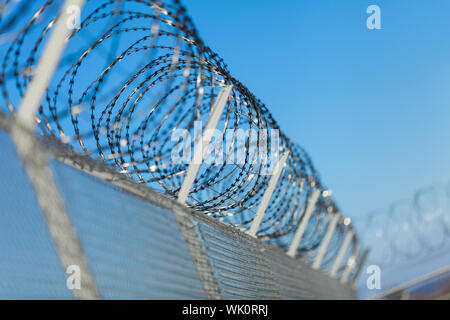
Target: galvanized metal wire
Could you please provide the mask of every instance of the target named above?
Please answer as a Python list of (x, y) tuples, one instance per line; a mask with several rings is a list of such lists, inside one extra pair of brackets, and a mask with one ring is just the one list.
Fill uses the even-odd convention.
[[(180, 154), (180, 141), (172, 138), (179, 128), (193, 138), (187, 143), (187, 151), (192, 150), (199, 131), (204, 129), (212, 106), (220, 90), (225, 86), (233, 85), (232, 92), (218, 126), (219, 132), (212, 144), (225, 146), (210, 152), (212, 161), (203, 163), (193, 185), (188, 201), (190, 207), (244, 230), (249, 228), (270, 178), (270, 167), (278, 159), (273, 156), (289, 150), (289, 156), (257, 234), (263, 240), (287, 248), (302, 217), (308, 200), (314, 189), (327, 190), (307, 153), (283, 133), (266, 106), (243, 84), (232, 76), (223, 60), (202, 41), (184, 7), (177, 1), (115, 0), (89, 0), (85, 7), (78, 25), (70, 33), (65, 54), (43, 100), (36, 118), (41, 134), (48, 138), (57, 139), (70, 146), (74, 151), (100, 159), (137, 183), (146, 185), (170, 197), (176, 197), (190, 162), (174, 162), (173, 157)], [(0, 7), (0, 30), (14, 31), (12, 40), (0, 47), (2, 58), (0, 72), (1, 110), (15, 114), (54, 24), (62, 1), (47, 0), (25, 5), (28, 1), (13, 2), (3, 1)], [(312, 260), (323, 238), (330, 217), (341, 212), (329, 192), (321, 192), (316, 208), (297, 252)], [(341, 218), (323, 264), (329, 265), (338, 251), (344, 234), (353, 227)], [(29, 18), (20, 18), (28, 9), (32, 13)]]

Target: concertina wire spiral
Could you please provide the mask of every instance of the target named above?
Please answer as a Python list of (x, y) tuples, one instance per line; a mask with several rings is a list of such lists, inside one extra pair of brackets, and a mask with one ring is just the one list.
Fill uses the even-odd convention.
[[(303, 215), (308, 200), (314, 190), (326, 191), (307, 153), (282, 132), (265, 105), (240, 82), (231, 75), (222, 59), (203, 43), (180, 1), (111, 0), (88, 0), (83, 9), (81, 22), (69, 35), (66, 50), (43, 99), (36, 118), (41, 135), (58, 139), (76, 151), (100, 159), (137, 183), (145, 184), (170, 197), (176, 197), (190, 163), (173, 163), (170, 158), (177, 143), (170, 138), (177, 128), (185, 129), (195, 136), (195, 123), (200, 121), (204, 129), (211, 108), (220, 90), (226, 86), (234, 85), (218, 126), (224, 141), (226, 133), (231, 135), (231, 150), (242, 155), (243, 161), (237, 163), (226, 158), (219, 164), (203, 163), (195, 180), (188, 201), (188, 206), (242, 229), (248, 229), (267, 186), (270, 175), (264, 174), (267, 164), (254, 154), (289, 151), (287, 162), (278, 182), (257, 235), (262, 240), (287, 248)], [(2, 63), (0, 69), (1, 110), (15, 114), (62, 5), (62, 1), (4, 1), (0, 5), (0, 23)], [(340, 211), (329, 192), (321, 192), (315, 210), (300, 244), (299, 253), (310, 259), (314, 257), (326, 231), (327, 222)], [(353, 228), (343, 217), (339, 222), (323, 264), (328, 266), (339, 249), (344, 233)], [(237, 139), (239, 130), (250, 133), (243, 139)], [(357, 241), (355, 236), (348, 252), (354, 249)]]

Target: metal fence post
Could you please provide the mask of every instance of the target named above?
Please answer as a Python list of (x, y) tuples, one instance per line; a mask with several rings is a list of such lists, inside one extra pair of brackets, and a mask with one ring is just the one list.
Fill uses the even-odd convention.
[(214, 104), (211, 110), (210, 115), (203, 134), (198, 144), (194, 149), (194, 155), (189, 166), (176, 200), (180, 203), (185, 204), (187, 200), (193, 183), (200, 167), (203, 161), (204, 152), (208, 149), (202, 146), (208, 146), (213, 135), (213, 131), (217, 126), (224, 108), (227, 102), (233, 86), (231, 84), (220, 91)]
[(41, 103), (42, 97), (52, 77), (54, 72), (58, 65), (63, 51), (66, 45), (66, 39), (72, 30), (68, 27), (67, 23), (71, 18), (72, 13), (68, 9), (74, 6), (80, 8), (80, 12), (86, 0), (66, 0), (62, 8), (54, 29), (49, 39), (28, 87), (22, 100), (18, 113), (18, 118), (21, 124), (29, 128), (34, 128), (35, 120), (35, 114)]
[(320, 194), (321, 190), (317, 188), (312, 194), (308, 201), (307, 207), (303, 218), (295, 234), (288, 251), (287, 254), (292, 257), (295, 257), (296, 252), (303, 236), (305, 230), (312, 214), (316, 208), (316, 204)]
[(361, 258), (358, 264), (358, 266), (353, 277), (351, 281), (351, 284), (354, 286), (361, 271), (363, 266), (365, 263), (369, 253), (369, 249), (366, 249), (362, 254)]
[[(203, 158), (212, 137), (213, 132), (216, 128), (229, 97), (233, 86), (231, 85), (222, 89), (219, 93), (211, 109), (208, 121), (205, 127), (203, 134), (200, 138), (194, 149), (194, 153), (177, 197), (177, 203), (186, 204), (189, 194), (199, 169), (203, 162)], [(192, 257), (197, 257), (193, 259), (204, 287), (209, 299), (223, 299), (208, 258), (202, 247), (202, 243), (197, 234), (197, 231), (191, 227), (185, 226), (190, 219), (180, 210), (174, 210), (174, 214), (185, 239), (191, 239), (186, 242), (191, 253)]]
[(82, 276), (81, 288), (72, 290), (75, 297), (79, 299), (96, 299), (100, 298), (93, 275), (90, 271), (88, 263), (70, 218), (65, 209), (64, 201), (60, 194), (54, 181), (52, 173), (48, 165), (48, 155), (40, 147), (32, 135), (35, 127), (35, 115), (47, 87), (57, 67), (66, 44), (66, 39), (71, 30), (66, 25), (71, 16), (69, 8), (75, 6), (81, 9), (84, 4), (85, 0), (66, 0), (62, 8), (54, 29), (50, 36), (32, 79), (26, 91), (17, 114), (17, 120), (12, 129), (11, 135), (19, 155), (24, 163), (25, 169), (32, 183), (39, 204), (41, 208), (61, 262), (66, 271), (69, 266), (76, 265), (80, 268)]
[(345, 283), (348, 281), (350, 274), (353, 270), (354, 269), (356, 264), (355, 260), (358, 254), (360, 249), (360, 245), (358, 243), (353, 254), (353, 255), (349, 257), (349, 258), (346, 264), (346, 267), (341, 278), (341, 282), (344, 283)]
[(331, 220), (324, 238), (322, 241), (318, 254), (312, 266), (315, 269), (319, 269), (323, 258), (328, 247), (328, 245), (331, 239), (338, 222), (340, 218), (340, 214), (336, 213)]
[(343, 258), (349, 246), (354, 235), (354, 231), (350, 230), (346, 235), (342, 245), (334, 262), (332, 268), (330, 272), (330, 277), (335, 277)]
[(265, 214), (268, 205), (271, 198), (276, 185), (286, 161), (290, 151), (287, 151), (282, 154), (278, 162), (275, 167), (271, 177), (269, 181), (268, 186), (264, 194), (253, 221), (251, 226), (247, 233), (252, 236), (255, 237), (260, 224)]

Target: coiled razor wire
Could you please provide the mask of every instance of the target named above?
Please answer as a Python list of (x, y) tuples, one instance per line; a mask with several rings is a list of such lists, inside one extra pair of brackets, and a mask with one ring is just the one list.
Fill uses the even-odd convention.
[(436, 252), (449, 246), (450, 242), (450, 183), (446, 185), (436, 185), (418, 190), (410, 201), (399, 201), (394, 203), (388, 208), (374, 211), (368, 215), (367, 219), (358, 222), (358, 229), (361, 233), (361, 241), (370, 247), (369, 262), (380, 265), (394, 264), (417, 258), (425, 258)]
[[(258, 232), (258, 238), (287, 248), (304, 213), (308, 199), (315, 189), (326, 190), (306, 152), (283, 133), (265, 105), (240, 82), (231, 75), (222, 59), (203, 43), (180, 1), (112, 0), (108, 1), (88, 0), (82, 13), (82, 18), (70, 34), (64, 56), (48, 88), (36, 118), (42, 135), (60, 140), (76, 151), (102, 160), (138, 183), (145, 184), (171, 197), (176, 197), (188, 168), (189, 162), (174, 163), (173, 158), (180, 146), (173, 136), (179, 128), (194, 138), (187, 142), (187, 149), (192, 150), (198, 131), (204, 129), (212, 106), (220, 90), (226, 86), (234, 85), (218, 126), (220, 134), (212, 141), (225, 147), (214, 154), (214, 163), (203, 163), (193, 185), (188, 202), (188, 206), (242, 229), (249, 228), (270, 178), (267, 172), (271, 155), (289, 151), (289, 156)], [(3, 1), (1, 7), (0, 30), (6, 30), (15, 36), (0, 48), (3, 57), (0, 69), (1, 108), (14, 114), (31, 79), (34, 69), (57, 17), (62, 1)], [(338, 213), (339, 209), (329, 194), (321, 193), (316, 208), (298, 250), (312, 260), (320, 244), (331, 216)], [(340, 220), (325, 260), (330, 262), (338, 250), (344, 234), (353, 226)]]

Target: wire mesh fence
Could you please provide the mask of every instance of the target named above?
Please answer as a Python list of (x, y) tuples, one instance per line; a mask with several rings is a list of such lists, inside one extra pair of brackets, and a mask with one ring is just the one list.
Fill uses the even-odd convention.
[[(39, 147), (35, 150), (44, 154), (73, 226), (99, 299), (203, 299), (213, 297), (227, 299), (355, 299), (355, 293), (351, 286), (342, 283), (324, 273), (314, 270), (303, 261), (289, 257), (281, 250), (202, 213), (186, 208), (175, 201), (129, 179), (99, 161), (77, 153), (58, 141), (45, 137), (38, 139), (29, 134), (28, 139)], [(67, 288), (66, 270), (60, 255), (60, 251), (50, 231), (49, 222), (43, 213), (36, 195), (36, 186), (31, 182), (11, 137), (14, 125), (14, 119), (0, 114), (0, 140), (2, 148), (1, 161), (6, 164), (0, 168), (1, 178), (0, 189), (2, 196), (0, 222), (1, 229), (0, 248), (2, 255), (0, 266), (0, 298), (73, 298), (77, 296)], [(73, 263), (77, 264), (77, 256), (73, 254)]]
[[(314, 190), (321, 190), (315, 211), (299, 246), (298, 253), (314, 259), (332, 215), (339, 214), (339, 209), (319, 177), (307, 153), (285, 136), (265, 105), (241, 83), (231, 75), (222, 59), (203, 43), (185, 9), (178, 1), (111, 0), (107, 1), (87, 1), (79, 20), (67, 21), (73, 28), (67, 39), (66, 51), (49, 85), (36, 118), (41, 134), (61, 141), (79, 152), (102, 160), (138, 183), (145, 184), (162, 193), (175, 198), (178, 194), (191, 160), (191, 154), (206, 125), (211, 108), (221, 88), (232, 84), (232, 91), (214, 135), (213, 141), (190, 191), (188, 205), (192, 208), (210, 215), (244, 230), (248, 229), (254, 218), (256, 210), (267, 188), (271, 171), (281, 152), (289, 151), (288, 159), (274, 191), (257, 234), (260, 239), (287, 249), (302, 218), (307, 202)], [(0, 49), (3, 57), (0, 75), (0, 88), (3, 100), (0, 106), (4, 112), (15, 114), (58, 17), (63, 1), (36, 1), (26, 6), (20, 2), (5, 2), (2, 7), (2, 28), (9, 31), (9, 41), (4, 43)], [(327, 266), (336, 254), (345, 233), (353, 228), (341, 218), (323, 264)], [(350, 245), (354, 248), (357, 237)]]

